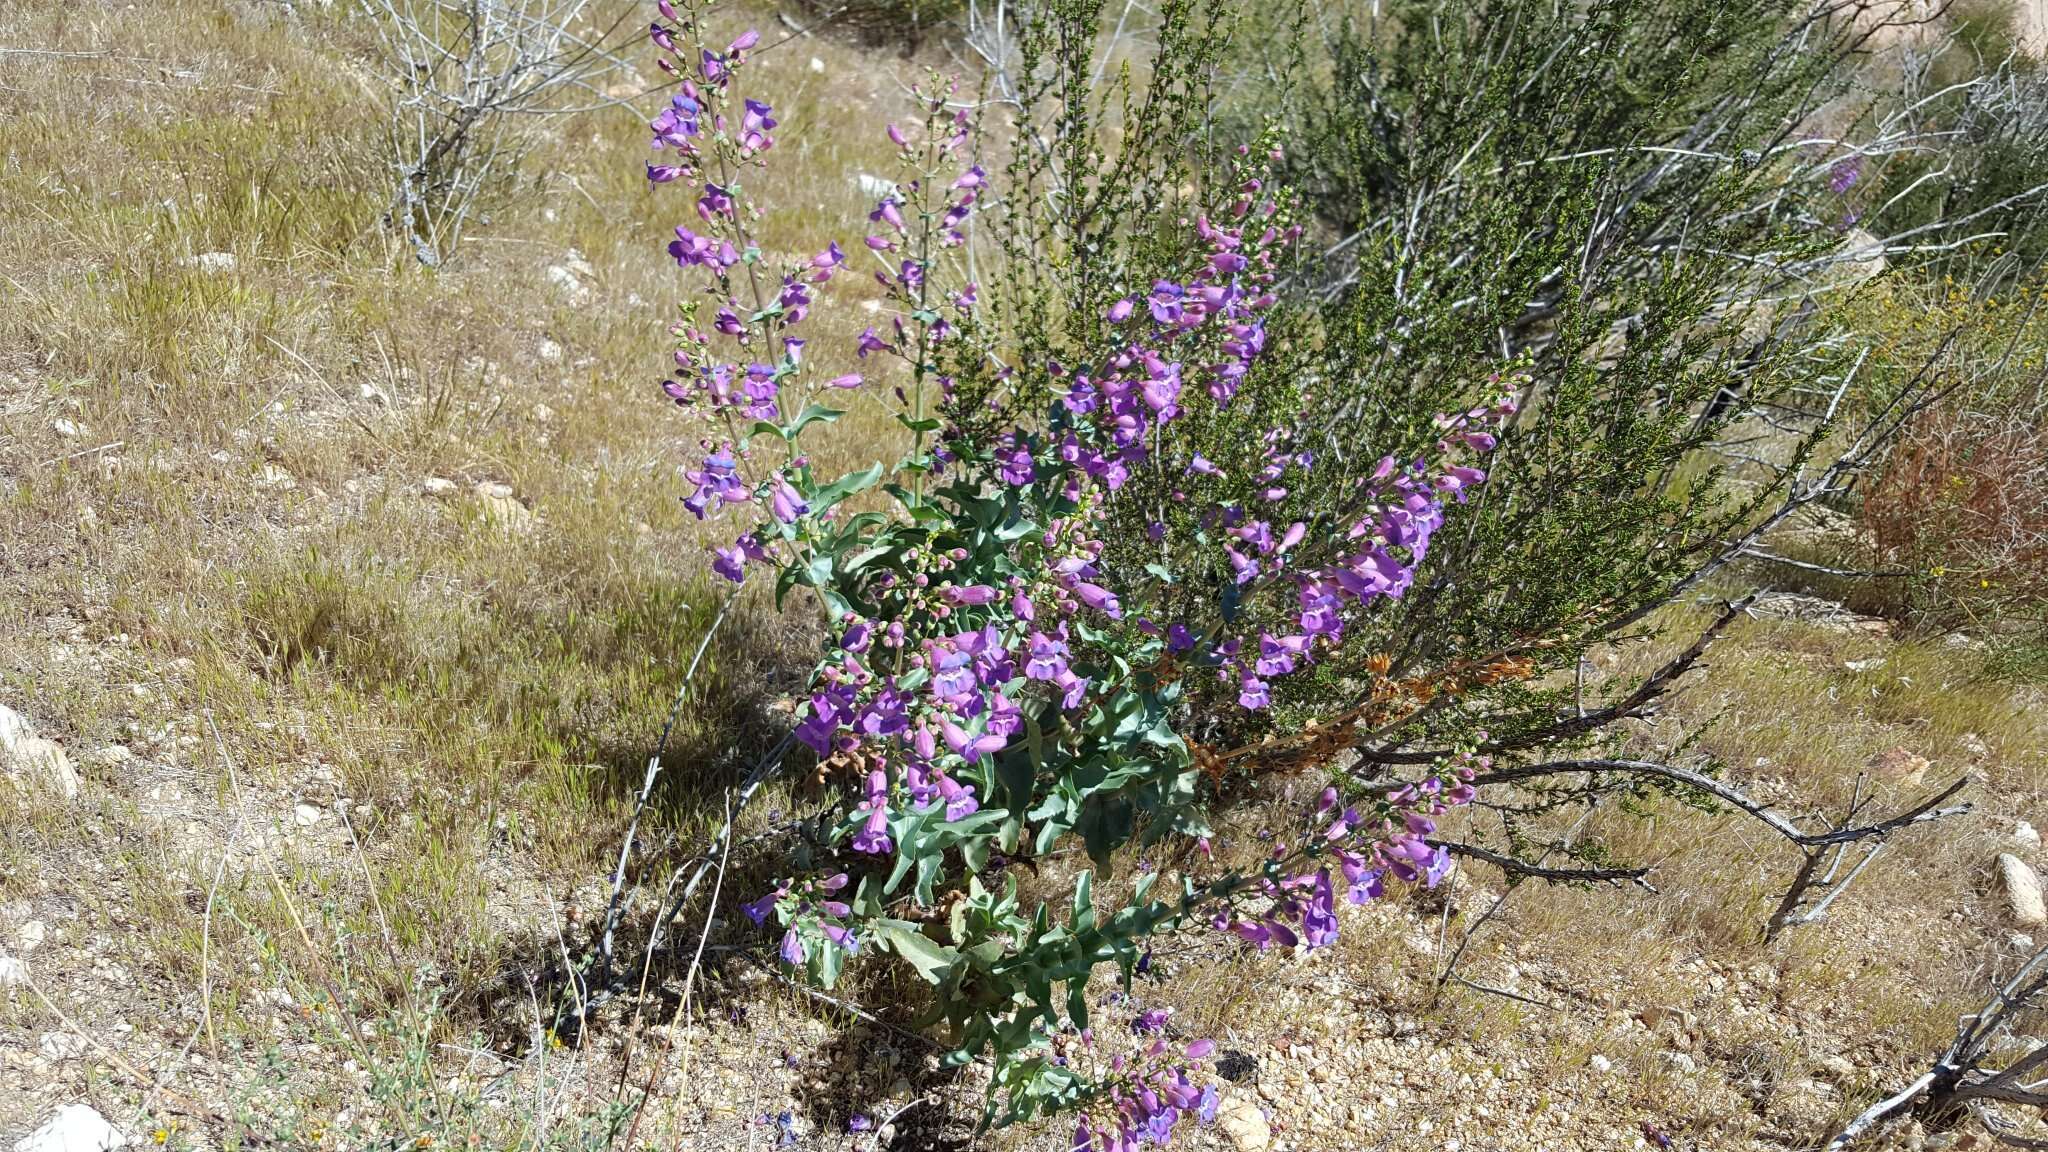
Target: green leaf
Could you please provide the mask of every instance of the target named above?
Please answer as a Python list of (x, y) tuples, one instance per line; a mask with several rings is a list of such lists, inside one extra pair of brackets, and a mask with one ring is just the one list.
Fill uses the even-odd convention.
[(938, 985), (961, 956), (956, 949), (939, 944), (923, 934), (918, 925), (906, 921), (891, 919), (880, 919), (870, 923), (878, 941), (910, 962), (927, 982)]
[(863, 470), (845, 475), (817, 490), (808, 500), (814, 514), (829, 509), (847, 497), (873, 486), (879, 479), (882, 473), (881, 464), (875, 464)]
[(804, 409), (788, 427), (779, 431), (785, 439), (794, 441), (805, 428), (814, 423), (835, 423), (845, 412), (817, 404), (812, 404)]

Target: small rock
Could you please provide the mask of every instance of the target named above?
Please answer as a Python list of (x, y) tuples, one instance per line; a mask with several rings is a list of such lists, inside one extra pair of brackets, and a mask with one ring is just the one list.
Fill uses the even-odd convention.
[(1876, 755), (1869, 763), (1870, 770), (1881, 778), (1903, 787), (1910, 787), (1920, 784), (1930, 766), (1930, 761), (1902, 747), (1896, 747)]
[(122, 767), (135, 760), (135, 754), (124, 744), (111, 744), (88, 753), (82, 758), (82, 762), (89, 767), (102, 770), (114, 770)]
[(591, 291), (574, 269), (567, 265), (553, 265), (546, 270), (546, 278), (570, 303), (578, 305), (588, 303), (591, 298)]
[(809, 59), (809, 68), (811, 72), (822, 74), (826, 69), (825, 61), (815, 56)]
[(83, 425), (70, 419), (60, 418), (52, 422), (52, 429), (59, 435), (68, 439), (82, 438), (89, 430)]
[(2011, 836), (2012, 841), (2022, 846), (2032, 848), (2041, 847), (2042, 839), (2040, 834), (2028, 821), (2019, 821), (2016, 826)]
[(553, 339), (543, 338), (538, 345), (538, 356), (543, 362), (552, 363), (559, 363), (564, 357), (565, 351), (562, 345)]
[(456, 490), (457, 486), (454, 481), (443, 477), (435, 476), (430, 476), (421, 482), (421, 491), (426, 495), (439, 497), (451, 494)]
[(0, 749), (0, 767), (4, 767), (8, 779), (24, 790), (52, 792), (67, 800), (76, 799), (80, 790), (80, 779), (60, 745), (37, 736), (15, 741), (11, 748)]
[(47, 937), (47, 928), (40, 920), (29, 920), (21, 925), (16, 931), (16, 942), (23, 953), (33, 952)]
[(1610, 1072), (1613, 1066), (1611, 1061), (1603, 1055), (1594, 1053), (1587, 1062), (1593, 1071), (1604, 1074)]
[(366, 401), (389, 407), (393, 402), (391, 395), (383, 388), (377, 385), (366, 381), (359, 385), (359, 398)]
[(1262, 1110), (1247, 1100), (1232, 1095), (1226, 1098), (1218, 1110), (1217, 1123), (1234, 1147), (1244, 1152), (1269, 1148), (1271, 1141), (1270, 1125)]
[(202, 271), (213, 273), (223, 273), (235, 270), (238, 262), (234, 253), (223, 251), (212, 251), (182, 258), (178, 262), (179, 266), (196, 268)]
[(300, 827), (311, 827), (320, 822), (324, 815), (323, 811), (317, 806), (306, 803), (298, 803), (294, 809), (294, 822)]
[(1857, 1070), (1854, 1064), (1844, 1056), (1837, 1054), (1823, 1059), (1819, 1067), (1838, 1082), (1851, 1080), (1855, 1078)]
[(1991, 750), (1987, 743), (1976, 733), (1966, 733), (1959, 739), (1958, 743), (1967, 754), (1976, 758), (1982, 758), (1988, 756)]
[(44, 1058), (54, 1062), (59, 1062), (76, 1058), (84, 1054), (86, 1043), (75, 1035), (67, 1032), (52, 1032), (41, 1035), (37, 1048)]
[(7, 988), (26, 983), (28, 976), (28, 970), (25, 964), (17, 958), (0, 953), (0, 989)]
[(2017, 924), (2024, 926), (2037, 926), (2048, 922), (2048, 905), (2044, 905), (2042, 882), (2037, 873), (2025, 862), (2011, 853), (1999, 853), (1996, 864), (2011, 916)]
[(2033, 935), (2017, 932), (2008, 935), (2008, 943), (2016, 952), (2031, 952), (2036, 944)]
[(1882, 656), (1868, 659), (1845, 661), (1844, 666), (1848, 671), (1859, 673), (1883, 668), (1888, 660)]
[(63, 1108), (50, 1120), (30, 1135), (19, 1140), (13, 1146), (14, 1152), (107, 1152), (124, 1147), (127, 1142), (123, 1134), (94, 1109), (84, 1104), (72, 1104)]
[(486, 481), (476, 485), (475, 494), (480, 502), (485, 520), (503, 532), (519, 532), (528, 528), (534, 514), (513, 496), (510, 486), (500, 483)]
[(296, 480), (289, 471), (275, 464), (265, 463), (252, 482), (255, 488), (262, 491), (282, 491), (296, 488)]
[(530, 414), (533, 420), (538, 423), (547, 423), (552, 422), (556, 414), (552, 408), (544, 403), (536, 403), (532, 408)]
[(1671, 1067), (1674, 1071), (1684, 1075), (1692, 1075), (1698, 1072), (1697, 1064), (1691, 1056), (1684, 1052), (1666, 1051), (1658, 1054), (1659, 1059)]

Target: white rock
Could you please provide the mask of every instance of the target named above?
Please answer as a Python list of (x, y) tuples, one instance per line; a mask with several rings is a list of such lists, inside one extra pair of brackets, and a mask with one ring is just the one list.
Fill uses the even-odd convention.
[(311, 827), (317, 824), (322, 819), (324, 814), (320, 808), (314, 805), (306, 803), (298, 803), (294, 809), (294, 822), (300, 827)]
[(485, 521), (504, 532), (519, 532), (529, 527), (534, 514), (516, 499), (509, 485), (487, 481), (476, 485), (475, 493), (481, 505)]
[(1858, 673), (1883, 668), (1888, 661), (1883, 656), (1868, 659), (1845, 661), (1844, 666), (1847, 670)]
[(268, 491), (274, 490), (281, 491), (296, 488), (296, 480), (289, 471), (275, 464), (265, 463), (251, 483), (257, 490)]
[(2048, 905), (2044, 905), (2044, 897), (2041, 879), (2031, 867), (2018, 857), (2010, 853), (1999, 853), (1996, 864), (2007, 900), (2009, 912), (2016, 923), (2022, 926), (2037, 926), (2048, 922)]
[(580, 305), (590, 301), (591, 291), (571, 267), (564, 265), (551, 265), (546, 272), (546, 278), (570, 303)]
[(2016, 843), (2026, 847), (2039, 847), (2042, 843), (2042, 838), (2039, 832), (2028, 821), (2019, 821), (2010, 838)]
[(548, 423), (553, 421), (556, 415), (556, 411), (544, 403), (535, 403), (530, 413), (533, 420), (539, 423)]
[(127, 1142), (122, 1133), (89, 1105), (73, 1104), (65, 1107), (39, 1129), (13, 1144), (13, 1152), (107, 1152), (125, 1147)]
[(85, 1042), (75, 1035), (65, 1032), (50, 1032), (42, 1035), (39, 1040), (38, 1049), (43, 1057), (54, 1062), (74, 1059), (84, 1054), (86, 1047)]
[(3, 704), (0, 704), (0, 755), (13, 747), (15, 743), (34, 735), (33, 730), (25, 718)]
[(565, 357), (565, 351), (562, 345), (553, 339), (543, 338), (538, 346), (538, 355), (543, 362), (552, 363), (558, 363)]
[(47, 935), (47, 928), (40, 920), (29, 920), (21, 925), (16, 932), (16, 941), (23, 954), (33, 951), (43, 942)]
[(2015, 932), (2008, 935), (2008, 943), (2016, 952), (2031, 952), (2035, 946), (2034, 936), (2024, 933)]
[(203, 271), (216, 273), (233, 271), (237, 266), (237, 258), (233, 253), (224, 251), (213, 251), (182, 258), (177, 262), (180, 266), (197, 268)]
[(117, 769), (131, 763), (135, 758), (135, 754), (124, 744), (111, 744), (88, 753), (82, 759), (88, 767), (105, 770)]
[(1959, 739), (1959, 743), (1965, 752), (1973, 757), (1981, 758), (1989, 755), (1991, 750), (1988, 745), (1981, 737), (1974, 733), (1966, 733)]
[(826, 69), (824, 61), (816, 56), (809, 59), (809, 67), (811, 72), (816, 73), (823, 73)]
[(453, 493), (457, 487), (454, 481), (443, 477), (435, 476), (428, 476), (420, 485), (422, 492), (431, 496), (445, 496)]
[(383, 388), (377, 385), (366, 381), (359, 385), (359, 398), (365, 401), (390, 406), (393, 402), (389, 393)]
[(1691, 1056), (1683, 1052), (1667, 1051), (1658, 1053), (1658, 1058), (1680, 1074), (1688, 1075), (1697, 1074), (1697, 1065)]
[(1611, 1061), (1602, 1054), (1593, 1054), (1588, 1061), (1590, 1067), (1596, 1072), (1604, 1074), (1610, 1072), (1613, 1066)]
[(26, 983), (28, 976), (28, 970), (25, 964), (17, 958), (0, 953), (0, 989)]
[(52, 422), (52, 429), (61, 436), (68, 439), (75, 439), (84, 436), (88, 430), (84, 425), (69, 419), (60, 418)]
[(23, 790), (54, 793), (68, 800), (77, 798), (80, 790), (80, 780), (62, 747), (51, 741), (37, 736), (30, 735), (9, 740), (0, 735), (0, 769), (5, 771), (7, 779)]
[(1262, 1110), (1249, 1101), (1233, 1095), (1226, 1098), (1218, 1110), (1217, 1124), (1236, 1149), (1245, 1152), (1268, 1148), (1271, 1143), (1271, 1132), (1269, 1123)]

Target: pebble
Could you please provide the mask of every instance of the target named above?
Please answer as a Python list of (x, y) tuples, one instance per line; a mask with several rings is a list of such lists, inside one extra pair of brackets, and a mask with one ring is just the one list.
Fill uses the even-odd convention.
[(1588, 1061), (1590, 1067), (1596, 1072), (1604, 1074), (1610, 1072), (1613, 1066), (1611, 1061), (1602, 1054), (1593, 1054)]
[(23, 961), (0, 952), (0, 989), (8, 988), (21, 984), (25, 984), (28, 978), (28, 970)]
[(1263, 1111), (1248, 1100), (1233, 1094), (1225, 1098), (1218, 1111), (1217, 1123), (1233, 1146), (1241, 1152), (1252, 1152), (1270, 1147), (1271, 1142), (1270, 1125)]
[(235, 271), (238, 261), (234, 253), (223, 251), (211, 251), (181, 258), (178, 262), (179, 266), (196, 268), (201, 271), (213, 273), (222, 273)]
[(72, 1104), (61, 1109), (45, 1124), (13, 1145), (13, 1152), (107, 1152), (125, 1147), (127, 1142), (123, 1134), (94, 1109), (84, 1104)]
[(253, 486), (260, 491), (287, 491), (296, 487), (296, 480), (289, 471), (275, 464), (266, 463), (261, 468), (252, 482)]
[(1881, 778), (1903, 787), (1912, 787), (1922, 782), (1930, 765), (1929, 760), (1902, 747), (1894, 747), (1875, 756), (1869, 763), (1870, 769)]
[(2011, 916), (2016, 923), (2022, 926), (2034, 926), (2048, 923), (2048, 905), (2044, 905), (2044, 897), (2041, 879), (2029, 865), (2012, 853), (1999, 853), (1996, 864)]
[(502, 483), (486, 481), (478, 484), (474, 490), (481, 505), (485, 520), (493, 526), (504, 532), (520, 532), (530, 526), (534, 514), (513, 496), (511, 486)]
[(0, 705), (0, 768), (18, 787), (54, 791), (68, 800), (78, 796), (80, 784), (78, 776), (61, 746), (36, 734), (25, 718), (5, 705)]
[(294, 809), (294, 822), (302, 828), (315, 826), (323, 817), (324, 813), (319, 807), (306, 803), (298, 803)]
[(2019, 821), (2010, 837), (2014, 842), (2024, 847), (2035, 848), (2042, 846), (2042, 839), (2040, 833), (2028, 821)]

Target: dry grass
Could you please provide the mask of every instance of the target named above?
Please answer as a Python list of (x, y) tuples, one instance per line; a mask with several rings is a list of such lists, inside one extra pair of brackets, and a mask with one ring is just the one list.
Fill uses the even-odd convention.
[[(626, 109), (573, 116), (455, 264), (429, 272), (389, 245), (377, 225), (375, 82), (350, 60), (333, 15), (177, 0), (134, 14), (47, 2), (0, 14), (0, 382), (0, 698), (68, 747), (88, 779), (72, 804), (0, 789), (0, 948), (25, 955), (42, 996), (0, 993), (0, 1132), (11, 1137), (74, 1098), (180, 1147), (361, 1147), (428, 1136), (498, 1148), (597, 1145), (663, 1044), (683, 1049), (640, 1135), (664, 1147), (773, 1142), (775, 1114), (793, 1107), (806, 1144), (833, 1147), (849, 1110), (956, 1090), (916, 1042), (779, 987), (737, 955), (713, 950), (697, 1026), (650, 1019), (579, 1038), (554, 1032), (564, 953), (583, 949), (653, 736), (716, 603), (675, 473), (696, 434), (651, 388), (665, 306), (679, 291), (659, 244), (680, 208), (637, 177), (644, 129)], [(1252, 1056), (1285, 1137), (1302, 1148), (1367, 1146), (1434, 1108), (1475, 1148), (1523, 1127), (1589, 1148), (1649, 1117), (1709, 1147), (1787, 1146), (1918, 1059), (2007, 947), (1984, 883), (1988, 845), (2039, 809), (2047, 738), (2038, 700), (1974, 677), (1968, 652), (1761, 622), (1735, 636), (1646, 746), (1692, 725), (1736, 776), (1839, 805), (1870, 754), (1900, 744), (1978, 777), (1979, 817), (1908, 837), (1827, 923), (1763, 946), (1754, 931), (1791, 860), (1741, 821), (1654, 801), (1588, 825), (1618, 854), (1659, 859), (1663, 896), (1524, 889), (1472, 949), (1468, 971), (1557, 1008), (1432, 983), (1436, 938), (1491, 902), (1481, 874), (1452, 901), (1366, 910), (1341, 949), (1306, 962), (1246, 956), (1205, 937), (1163, 948), (1184, 1023)], [(853, 177), (887, 162), (877, 126), (915, 64), (807, 38), (762, 57), (761, 78), (789, 122), (767, 247), (792, 255), (816, 250), (868, 207)], [(700, 841), (730, 769), (759, 745), (763, 705), (793, 683), (807, 639), (751, 601), (715, 644), (699, 703), (685, 714), (639, 876), (651, 888)], [(1851, 1053), (1864, 1077), (1834, 1098), (1777, 1109), (1753, 1085), (1808, 1079), (1812, 1059)], [(811, 337), (814, 356), (843, 358), (873, 288), (845, 276)], [(1629, 1013), (1684, 1001), (1701, 1020), (1687, 1074)], [(892, 434), (879, 409), (843, 420), (833, 452), (865, 463)], [(68, 1034), (52, 1005), (122, 1059), (48, 1057), (43, 1037)], [(916, 991), (868, 971), (848, 995), (889, 1005)], [(947, 1128), (930, 1105), (903, 1119), (914, 1147)], [(1346, 1110), (1340, 1136), (1310, 1124), (1309, 1100)], [(508, 485), (523, 516), (473, 494), (486, 481)], [(785, 798), (769, 795), (744, 831), (768, 830)], [(1631, 1075), (1591, 1078), (1596, 1052)]]

